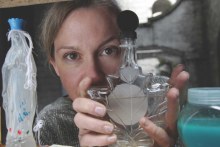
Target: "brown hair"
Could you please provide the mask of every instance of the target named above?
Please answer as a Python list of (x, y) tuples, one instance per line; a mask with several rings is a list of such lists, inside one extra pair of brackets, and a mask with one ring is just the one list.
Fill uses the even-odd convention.
[(40, 38), (41, 46), (46, 53), (48, 60), (54, 59), (54, 41), (61, 26), (68, 14), (75, 10), (79, 8), (86, 7), (91, 7), (100, 6), (105, 7), (114, 14), (116, 15), (120, 12), (120, 8), (119, 8), (114, 0), (72, 0), (70, 1), (54, 3), (48, 11), (45, 16), (42, 22), (41, 27), (41, 31)]

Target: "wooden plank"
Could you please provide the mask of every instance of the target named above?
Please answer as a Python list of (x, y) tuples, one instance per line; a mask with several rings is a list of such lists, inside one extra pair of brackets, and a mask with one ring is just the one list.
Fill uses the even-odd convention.
[(51, 3), (56, 2), (65, 1), (69, 1), (67, 0), (0, 0), (0, 8), (8, 8), (12, 7), (25, 6), (39, 4)]

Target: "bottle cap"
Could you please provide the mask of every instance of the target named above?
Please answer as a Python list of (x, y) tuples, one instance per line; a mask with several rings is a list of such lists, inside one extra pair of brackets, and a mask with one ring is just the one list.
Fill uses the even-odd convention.
[(119, 27), (121, 31), (121, 36), (124, 37), (135, 38), (136, 40), (137, 36), (135, 31), (139, 24), (139, 20), (137, 14), (130, 10), (126, 10), (122, 11), (118, 16), (117, 21)]
[(188, 91), (188, 101), (190, 104), (194, 104), (209, 105), (220, 105), (220, 87), (202, 87), (200, 88), (190, 88)]
[(11, 30), (23, 30), (24, 19), (23, 21), (23, 19), (15, 18), (10, 18), (9, 20), (8, 18), (8, 23), (9, 23)]

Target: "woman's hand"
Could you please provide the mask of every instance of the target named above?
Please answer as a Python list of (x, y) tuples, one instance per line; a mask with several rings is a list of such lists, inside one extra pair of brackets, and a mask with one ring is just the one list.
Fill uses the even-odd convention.
[[(115, 134), (113, 134), (113, 125), (109, 122), (101, 119), (106, 113), (106, 107), (100, 103), (87, 98), (86, 90), (90, 87), (91, 83), (91, 79), (85, 78), (80, 84), (80, 88), (79, 93), (80, 97), (75, 99), (73, 103), (73, 109), (78, 112), (74, 118), (75, 123), (79, 129), (79, 136), (80, 146), (106, 146), (115, 142), (116, 142), (117, 138)], [(177, 138), (177, 127), (176, 129), (178, 110), (179, 112), (179, 101), (178, 99), (179, 95), (179, 91), (184, 87), (186, 82), (189, 78), (189, 74), (182, 69), (184, 69), (183, 65), (178, 65), (173, 71), (169, 82), (173, 87), (168, 91), (167, 95), (168, 103), (168, 107), (166, 115), (166, 123), (167, 127), (165, 130), (162, 128), (157, 126), (152, 122), (145, 117), (140, 120), (140, 124), (143, 128), (149, 135), (153, 139), (155, 140), (155, 146), (164, 147), (169, 147), (174, 145)]]
[(160, 147), (173, 147), (176, 141), (178, 135), (177, 130), (177, 120), (179, 109), (179, 99), (178, 99), (180, 91), (185, 85), (189, 78), (189, 74), (185, 71), (184, 70), (184, 66), (182, 65), (179, 65), (173, 70), (169, 83), (173, 87), (168, 91), (167, 96), (168, 103), (167, 104), (167, 112), (165, 117), (166, 125), (165, 131), (162, 127), (157, 126), (151, 121), (145, 117), (144, 117), (140, 120), (140, 124), (143, 129), (148, 133), (151, 138), (155, 140), (155, 147), (159, 146)]
[(115, 134), (112, 134), (114, 127), (110, 122), (101, 119), (106, 113), (106, 107), (100, 103), (97, 102), (87, 98), (86, 90), (90, 87), (91, 83), (91, 79), (87, 78), (86, 78), (81, 81), (81, 82), (79, 86), (79, 93), (80, 97), (75, 99), (73, 103), (73, 107), (74, 109), (77, 113), (74, 118), (74, 121), (76, 125), (79, 129), (79, 138), (80, 146), (106, 146), (115, 142), (116, 142), (117, 138)]

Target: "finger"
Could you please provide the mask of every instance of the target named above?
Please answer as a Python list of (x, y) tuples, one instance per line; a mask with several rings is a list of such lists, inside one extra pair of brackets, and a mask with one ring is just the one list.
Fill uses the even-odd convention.
[(115, 134), (111, 135), (107, 135), (95, 134), (87, 134), (83, 135), (80, 139), (80, 146), (84, 147), (97, 146), (105, 146), (115, 143), (117, 139), (117, 136)]
[(175, 85), (175, 80), (177, 76), (178, 75), (180, 75), (178, 74), (184, 70), (184, 65), (180, 64), (176, 66), (173, 70), (171, 74), (171, 77), (169, 81), (171, 85)]
[(142, 119), (141, 117), (140, 124), (141, 126), (145, 132), (147, 132), (148, 135), (155, 141), (156, 141), (159, 146), (164, 147), (169, 147), (173, 145), (173, 142), (165, 131), (165, 130), (160, 127), (156, 126), (154, 123), (145, 117), (143, 117)]
[(182, 70), (184, 70), (184, 66), (181, 64), (176, 67), (174, 69), (171, 75), (171, 77), (169, 81), (169, 85), (170, 84), (174, 87), (179, 88), (177, 89), (182, 89), (185, 85), (189, 78), (189, 73), (185, 71)]
[(94, 118), (82, 113), (77, 113), (74, 118), (74, 121), (77, 127), (80, 129), (88, 130), (93, 132), (105, 134), (110, 134), (112, 133), (114, 128), (113, 124), (110, 123), (110, 122)]
[(177, 134), (177, 125), (176, 127), (177, 120), (179, 109), (179, 98), (178, 100), (179, 94), (179, 90), (176, 88), (172, 88), (168, 91), (167, 96), (167, 110), (165, 120), (166, 118), (167, 132), (167, 133), (173, 137), (175, 137)]
[[(83, 135), (88, 134), (92, 131), (88, 130), (79, 128), (79, 133), (78, 134), (80, 139)], [(74, 121), (75, 121), (75, 120), (74, 119)]]
[(174, 87), (179, 88), (177, 89), (182, 89), (186, 84), (187, 80), (188, 82), (189, 77), (189, 73), (185, 71), (183, 71), (179, 73), (176, 78), (175, 81)]
[(83, 79), (79, 84), (79, 96), (82, 97), (86, 97), (87, 95), (87, 91), (90, 86), (92, 82), (91, 78), (87, 77)]
[(90, 99), (84, 98), (76, 98), (73, 102), (73, 109), (77, 112), (86, 113), (94, 116), (103, 117), (106, 113), (106, 107), (102, 104), (98, 102), (94, 101)]

